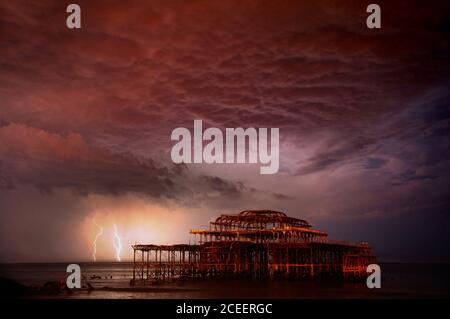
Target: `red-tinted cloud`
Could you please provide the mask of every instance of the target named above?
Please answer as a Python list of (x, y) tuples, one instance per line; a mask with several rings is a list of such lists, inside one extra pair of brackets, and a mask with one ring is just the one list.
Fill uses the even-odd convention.
[[(67, 189), (78, 194), (103, 194), (107, 196), (129, 193), (142, 195), (150, 200), (174, 200), (187, 207), (200, 206), (214, 215), (220, 210), (252, 208), (261, 205), (322, 222), (352, 218), (385, 218), (411, 213), (421, 216), (430, 206), (435, 211), (445, 211), (449, 206), (445, 184), (449, 177), (448, 103), (449, 67), (449, 4), (445, 1), (418, 2), (382, 1), (382, 30), (368, 30), (365, 26), (365, 3), (358, 1), (200, 1), (79, 1), (82, 11), (82, 30), (68, 30), (65, 26), (67, 2), (47, 0), (31, 4), (25, 1), (5, 1), (0, 6), (0, 93), (0, 186), (5, 194), (31, 185), (43, 190)], [(281, 167), (278, 176), (260, 176), (253, 166), (174, 166), (169, 157), (171, 131), (178, 126), (191, 127), (193, 119), (202, 119), (206, 125), (221, 127), (279, 127), (281, 139)], [(351, 236), (347, 223), (342, 230)], [(418, 203), (409, 208), (412, 198)]]

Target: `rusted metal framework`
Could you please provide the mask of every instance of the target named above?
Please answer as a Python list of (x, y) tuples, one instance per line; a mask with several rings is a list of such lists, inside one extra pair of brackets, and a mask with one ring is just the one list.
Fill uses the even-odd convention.
[(333, 277), (340, 278), (361, 278), (366, 275), (366, 266), (377, 261), (368, 243), (358, 243), (330, 240), (325, 232), (315, 229), (305, 220), (289, 217), (285, 213), (268, 210), (249, 210), (236, 214), (223, 214), (210, 224), (208, 229), (194, 229), (189, 232), (195, 236), (195, 244), (167, 245), (134, 245), (134, 264), (132, 284), (145, 284), (155, 281), (181, 280), (185, 279), (229, 277), (263, 279), (268, 278), (306, 279)]

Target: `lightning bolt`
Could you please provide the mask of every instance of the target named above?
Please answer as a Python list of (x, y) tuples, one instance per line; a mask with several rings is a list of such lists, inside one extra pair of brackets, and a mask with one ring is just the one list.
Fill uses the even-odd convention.
[(119, 262), (121, 261), (120, 254), (122, 249), (122, 245), (120, 237), (118, 233), (118, 229), (116, 224), (113, 224), (114, 232), (113, 244), (116, 251), (116, 258)]
[(95, 218), (93, 220), (94, 225), (98, 228), (98, 231), (94, 239), (93, 244), (93, 261), (96, 262), (97, 245), (97, 241), (99, 237), (103, 235), (103, 228), (96, 223)]

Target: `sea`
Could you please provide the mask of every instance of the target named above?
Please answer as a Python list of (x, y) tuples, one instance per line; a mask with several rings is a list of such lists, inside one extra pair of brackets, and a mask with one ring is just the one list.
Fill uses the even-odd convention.
[[(133, 287), (129, 285), (133, 274), (133, 264), (128, 262), (98, 262), (96, 263), (79, 263), (82, 274), (82, 288), (73, 290), (73, 293), (65, 293), (53, 295), (38, 294), (31, 298), (53, 298), (114, 299), (118, 298), (133, 299), (179, 299), (230, 298), (271, 298), (332, 299), (370, 299), (374, 298), (393, 299), (421, 299), (425, 298), (438, 299), (450, 297), (450, 264), (445, 263), (381, 263), (381, 288), (369, 289), (365, 282), (349, 282), (325, 280), (321, 281), (274, 281), (228, 280), (176, 281), (169, 283), (153, 284), (143, 287)], [(22, 264), (0, 264), (0, 277), (10, 279), (27, 286), (39, 287), (50, 281), (65, 282), (67, 275), (66, 271), (67, 263), (24, 263)]]

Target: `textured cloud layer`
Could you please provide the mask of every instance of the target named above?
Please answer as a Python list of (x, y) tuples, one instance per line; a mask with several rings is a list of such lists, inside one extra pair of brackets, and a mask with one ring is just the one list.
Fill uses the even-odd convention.
[[(23, 197), (31, 208), (37, 196), (28, 196), (30, 186), (38, 189), (51, 210), (52, 204), (64, 202), (68, 207), (57, 212), (72, 211), (73, 201), (61, 201), (61, 190), (85, 202), (86, 196), (99, 195), (114, 198), (141, 196), (148, 202), (163, 205), (174, 203), (192, 213), (195, 209), (213, 216), (221, 212), (264, 207), (284, 210), (291, 215), (307, 218), (343, 238), (370, 240), (381, 254), (402, 255), (402, 235), (417, 243), (430, 237), (449, 244), (440, 232), (405, 233), (402, 222), (414, 226), (428, 215), (431, 225), (448, 225), (449, 140), (449, 99), (450, 69), (449, 4), (445, 1), (420, 2), (416, 1), (382, 1), (382, 30), (368, 30), (365, 26), (365, 5), (358, 1), (205, 1), (79, 1), (82, 11), (82, 30), (65, 29), (65, 2), (48, 0), (31, 4), (25, 0), (0, 3), (0, 188), (3, 196)], [(280, 173), (275, 176), (261, 176), (253, 165), (202, 165), (174, 166), (170, 159), (170, 132), (178, 126), (192, 127), (193, 119), (202, 119), (206, 126), (225, 127), (280, 127)], [(2, 209), (2, 221), (10, 221), (15, 215), (13, 205), (9, 204), (7, 211)], [(376, 235), (389, 228), (388, 241)], [(439, 258), (439, 251), (429, 251), (430, 257)], [(81, 219), (89, 210), (78, 210)], [(367, 220), (378, 226), (368, 227)], [(354, 231), (357, 224), (362, 230)]]

